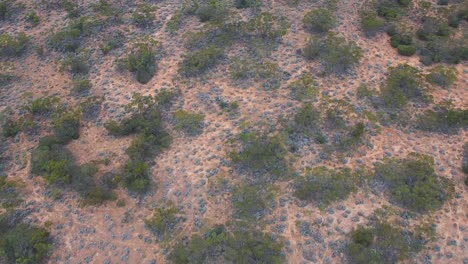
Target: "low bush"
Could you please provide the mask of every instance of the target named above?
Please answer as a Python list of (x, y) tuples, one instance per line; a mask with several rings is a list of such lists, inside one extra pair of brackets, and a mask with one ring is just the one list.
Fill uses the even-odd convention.
[(320, 9), (315, 9), (310, 11), (306, 13), (303, 19), (303, 24), (305, 29), (311, 32), (325, 33), (335, 27), (336, 23), (336, 19), (334, 15), (330, 10), (322, 8), (318, 8)]
[(385, 27), (385, 20), (379, 17), (376, 12), (370, 11), (364, 11), (360, 13), (360, 19), (361, 27), (364, 32), (368, 34), (371, 34), (377, 32), (381, 30)]
[(203, 114), (195, 113), (190, 113), (183, 110), (179, 110), (174, 113), (175, 124), (175, 128), (180, 131), (182, 131), (187, 134), (190, 135), (194, 135), (199, 134), (202, 132), (203, 128), (204, 115)]
[(152, 25), (155, 18), (155, 12), (157, 8), (149, 4), (144, 3), (144, 4), (139, 5), (136, 9), (132, 14), (132, 18), (135, 24), (136, 24), (141, 27), (146, 27)]
[(354, 42), (348, 42), (343, 38), (330, 33), (326, 37), (318, 39), (311, 39), (304, 49), (303, 51), (305, 58), (312, 60), (318, 58), (320, 61), (326, 73), (341, 73), (350, 69), (359, 62), (362, 57), (362, 49)]
[(438, 106), (433, 110), (427, 110), (421, 114), (417, 115), (416, 122), (416, 128), (423, 130), (433, 132), (456, 133), (461, 128), (466, 128), (468, 125), (468, 110), (455, 109), (453, 108), (442, 106)]
[(133, 192), (143, 194), (148, 191), (151, 183), (150, 177), (150, 168), (146, 161), (151, 160), (163, 150), (169, 146), (171, 142), (171, 137), (164, 129), (162, 125), (162, 120), (161, 109), (167, 106), (169, 102), (176, 94), (165, 91), (155, 96), (143, 96), (139, 94), (134, 94), (131, 103), (125, 107), (130, 115), (119, 123), (111, 120), (104, 125), (110, 134), (117, 136), (124, 136), (136, 133), (138, 134), (127, 149), (126, 152), (129, 157), (129, 161), (120, 168), (120, 175), (124, 186)]
[(91, 82), (87, 79), (78, 78), (73, 80), (73, 86), (71, 90), (71, 93), (76, 95), (87, 94), (91, 88), (92, 86)]
[(48, 39), (48, 45), (53, 49), (62, 52), (73, 52), (77, 51), (85, 37), (91, 34), (95, 25), (95, 21), (90, 20), (88, 17), (81, 17), (81, 18), (71, 21), (69, 25), (62, 29), (58, 31), (51, 34)]
[(0, 34), (0, 57), (7, 57), (20, 56), (26, 49), (27, 45), (29, 42), (29, 38), (24, 32), (20, 32), (17, 36), (12, 36), (6, 33)]
[(248, 8), (258, 7), (261, 6), (262, 2), (261, 0), (235, 0), (234, 5), (235, 3), (235, 7), (239, 9)]
[(216, 65), (221, 58), (222, 58), (224, 54), (224, 50), (215, 46), (209, 46), (185, 55), (184, 59), (180, 65), (179, 71), (183, 74), (190, 75), (194, 75), (202, 73)]
[(36, 12), (32, 11), (31, 11), (27, 13), (25, 17), (25, 20), (31, 24), (32, 26), (36, 26), (39, 25), (40, 21), (40, 19)]
[(257, 221), (264, 216), (268, 207), (267, 201), (272, 200), (271, 194), (264, 191), (260, 191), (256, 186), (250, 185), (242, 185), (242, 186), (235, 188), (232, 194), (232, 202), (234, 210), (233, 214), (235, 218), (243, 219), (248, 220), (253, 220)]
[(454, 84), (457, 80), (457, 72), (455, 68), (453, 67), (446, 67), (442, 65), (438, 65), (432, 69), (428, 75), (426, 75), (426, 80), (431, 83), (437, 85), (441, 87), (449, 87)]
[(204, 0), (198, 5), (197, 6), (195, 13), (197, 15), (201, 22), (213, 21), (217, 22), (223, 20), (227, 16), (228, 12), (228, 10), (226, 4), (223, 0)]
[(152, 79), (155, 74), (157, 69), (156, 60), (156, 54), (158, 43), (152, 39), (148, 38), (143, 38), (141, 41), (139, 40), (134, 44), (127, 57), (121, 60), (120, 63), (124, 67), (131, 72), (135, 74), (136, 78), (139, 83), (144, 84), (148, 83)]
[(260, 175), (263, 179), (267, 178), (276, 179), (283, 179), (288, 177), (290, 173), (287, 158), (288, 153), (280, 137), (278, 136), (272, 136), (262, 135), (257, 132), (244, 132), (239, 136), (240, 146), (240, 151), (236, 152), (231, 152), (230, 156), (233, 162), (250, 171), (255, 175)]
[(294, 121), (293, 130), (297, 133), (301, 133), (306, 135), (310, 135), (320, 131), (321, 113), (317, 110), (316, 110), (312, 104), (304, 104), (297, 112), (294, 117)]
[(360, 264), (375, 263), (392, 264), (407, 259), (413, 254), (419, 252), (422, 248), (422, 244), (419, 237), (411, 233), (406, 232), (397, 228), (393, 227), (389, 224), (384, 222), (379, 222), (375, 227), (367, 228), (360, 226), (350, 233), (351, 240), (346, 249), (347, 258), (350, 264)]
[(318, 88), (316, 87), (316, 83), (314, 79), (309, 75), (307, 74), (303, 74), (296, 80), (290, 83), (288, 87), (290, 90), (291, 97), (299, 101), (315, 99), (318, 96), (319, 92)]
[(33, 120), (31, 116), (24, 116), (22, 117), (21, 117), (16, 120), (9, 118), (5, 120), (2, 126), (2, 132), (1, 134), (5, 137), (14, 137), (20, 132), (27, 132), (33, 125)]
[(176, 215), (179, 213), (179, 209), (175, 207), (171, 207), (167, 208), (157, 208), (153, 210), (153, 214), (151, 218), (145, 220), (145, 226), (153, 232), (160, 237), (164, 237), (168, 232), (172, 231), (179, 220), (179, 217)]
[(282, 245), (274, 240), (270, 235), (256, 231), (252, 232), (240, 231), (236, 231), (232, 234), (226, 231), (223, 225), (219, 225), (212, 228), (202, 235), (195, 235), (187, 242), (180, 242), (175, 246), (169, 256), (169, 261), (176, 264), (193, 263), (268, 263), (275, 264), (284, 263), (285, 259), (282, 253)]
[(394, 202), (403, 207), (414, 212), (423, 213), (439, 209), (450, 196), (449, 185), (447, 181), (440, 178), (435, 172), (433, 167), (434, 163), (433, 159), (427, 156), (413, 153), (405, 159), (387, 159), (375, 165), (375, 180), (382, 183), (386, 186), (387, 193)]
[(411, 56), (415, 54), (416, 52), (416, 47), (411, 45), (399, 45), (397, 48), (399, 54), (405, 56)]
[(15, 263), (30, 264), (41, 263), (45, 258), (48, 252), (52, 247), (51, 240), (49, 234), (45, 229), (39, 227), (24, 225), (26, 224), (19, 224), (10, 228), (4, 232), (0, 232), (0, 256), (4, 256), (8, 264), (9, 263)]
[[(463, 154), (462, 165), (462, 169), (463, 173), (468, 174), (468, 143), (465, 143), (463, 146)], [(468, 177), (466, 178), (465, 179), (465, 183), (468, 187)]]
[(424, 81), (421, 75), (419, 70), (409, 65), (405, 64), (402, 64), (390, 69), (389, 74), (385, 83), (381, 88), (381, 96), (383, 100), (387, 107), (394, 108), (401, 108), (405, 106), (409, 100), (420, 99), (425, 97)]
[(31, 113), (36, 115), (40, 115), (49, 114), (57, 110), (60, 100), (58, 97), (54, 96), (47, 96), (43, 97), (30, 101), (29, 105), (25, 106), (25, 109)]
[(9, 6), (7, 1), (0, 1), (0, 21), (5, 20), (10, 14)]
[(344, 169), (340, 171), (332, 170), (325, 167), (318, 167), (306, 172), (306, 176), (297, 178), (294, 183), (295, 189), (294, 196), (301, 200), (315, 203), (318, 207), (327, 207), (333, 202), (346, 199), (355, 189), (355, 178), (349, 169)]
[(60, 69), (68, 71), (72, 74), (87, 74), (89, 71), (89, 67), (86, 56), (87, 55), (79, 53), (75, 53), (70, 55), (65, 59), (61, 62)]
[(168, 22), (166, 23), (166, 27), (169, 32), (169, 33), (173, 34), (179, 30), (182, 26), (184, 17), (184, 14), (182, 10), (175, 10)]
[(18, 185), (18, 183), (14, 181), (7, 180), (7, 177), (2, 174), (0, 174), (0, 208), (5, 209), (10, 209), (14, 208), (19, 205), (22, 201), (19, 196), (20, 196)]
[(100, 46), (100, 50), (104, 53), (102, 54), (107, 54), (111, 51), (115, 49), (119, 48), (123, 46), (125, 42), (125, 37), (123, 32), (121, 31), (113, 31), (107, 36), (105, 38), (103, 42)]
[(80, 130), (80, 126), (81, 112), (77, 110), (69, 110), (64, 112), (56, 114), (53, 119), (53, 123), (54, 133), (58, 140), (59, 140), (65, 144), (73, 140), (78, 139), (80, 135), (79, 130)]

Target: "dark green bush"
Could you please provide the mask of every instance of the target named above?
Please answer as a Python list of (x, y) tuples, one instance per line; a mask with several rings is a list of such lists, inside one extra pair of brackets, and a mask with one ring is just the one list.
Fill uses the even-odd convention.
[(433, 159), (427, 156), (413, 153), (405, 159), (387, 159), (380, 163), (376, 164), (375, 169), (375, 179), (386, 186), (387, 193), (394, 202), (412, 211), (422, 213), (435, 210), (441, 207), (446, 200), (450, 197), (449, 186), (447, 181), (440, 178), (435, 172), (433, 167), (434, 163)]
[(189, 135), (194, 135), (199, 134), (202, 132), (203, 128), (204, 115), (203, 114), (195, 113), (190, 113), (183, 110), (179, 110), (174, 113), (175, 124), (175, 128), (178, 130), (188, 134)]
[(25, 20), (29, 22), (32, 26), (36, 26), (40, 23), (40, 19), (36, 12), (32, 11), (31, 11), (27, 13), (25, 17)]
[(131, 103), (126, 106), (126, 111), (132, 114), (123, 120), (120, 124), (114, 121), (106, 122), (105, 127), (109, 133), (118, 136), (124, 136), (136, 133), (139, 133), (127, 149), (126, 152), (129, 157), (129, 161), (121, 167), (120, 173), (124, 186), (131, 191), (142, 194), (149, 190), (150, 182), (150, 166), (144, 162), (151, 160), (171, 143), (171, 137), (163, 128), (162, 123), (161, 108), (166, 106), (173, 97), (170, 92), (165, 91), (158, 96), (142, 96), (139, 94), (134, 94)]
[(60, 140), (55, 137), (44, 137), (39, 141), (39, 145), (33, 151), (31, 155), (31, 173), (35, 175), (39, 175), (45, 178), (46, 181), (51, 184), (64, 184), (71, 183), (71, 179), (74, 168), (75, 169), (73, 156), (70, 151), (63, 146)]
[(244, 132), (239, 137), (241, 145), (241, 148), (239, 152), (232, 152), (230, 155), (233, 162), (241, 166), (242, 168), (247, 169), (254, 173), (255, 175), (259, 174), (264, 177), (269, 176), (274, 179), (283, 179), (289, 176), (289, 167), (287, 159), (287, 152), (281, 139), (279, 136), (272, 136), (262, 135), (257, 132)]
[(0, 175), (0, 208), (5, 209), (9, 209), (14, 208), (21, 204), (22, 200), (20, 198), (19, 187), (17, 182), (8, 180), (6, 179), (7, 177), (3, 175)]
[(391, 41), (391, 46), (394, 48), (399, 48), (397, 47), (401, 45), (405, 45), (409, 46), (412, 45), (413, 41), (412, 37), (410, 35), (400, 34), (396, 34), (392, 36), (391, 35), (390, 43)]
[(3, 20), (4, 20), (8, 17), (10, 13), (9, 12), (9, 7), (7, 1), (1, 1), (0, 4), (0, 21)]
[(399, 45), (397, 48), (399, 54), (405, 56), (411, 56), (415, 54), (416, 52), (416, 47), (411, 45)]
[(137, 81), (143, 84), (147, 83), (152, 79), (155, 74), (157, 69), (156, 60), (156, 51), (158, 43), (151, 39), (147, 38), (142, 41), (138, 41), (133, 47), (127, 57), (121, 61), (125, 68), (131, 72), (135, 74)]
[(49, 234), (45, 229), (33, 226), (29, 226), (24, 224), (18, 224), (4, 233), (0, 231), (0, 256), (5, 256), (7, 263), (13, 263), (32, 264), (41, 263), (45, 258), (48, 251), (52, 248), (52, 244), (50, 240)]
[(225, 19), (228, 13), (228, 8), (227, 10), (226, 3), (222, 0), (203, 0), (198, 6), (198, 7), (195, 12), (201, 22), (212, 21), (220, 21), (223, 19)]
[(181, 242), (176, 245), (169, 256), (169, 260), (173, 263), (178, 264), (201, 263), (264, 263), (277, 264), (284, 263), (285, 259), (282, 253), (282, 245), (274, 240), (270, 235), (258, 232), (235, 231), (234, 233), (228, 233), (222, 224), (214, 227), (201, 236), (195, 234), (187, 243)]
[(315, 9), (310, 11), (306, 13), (303, 19), (303, 24), (305, 29), (312, 32), (324, 33), (335, 27), (336, 23), (336, 19), (334, 15), (330, 10), (322, 8), (318, 8), (320, 9)]
[(420, 75), (420, 71), (412, 66), (406, 64), (402, 64), (390, 69), (389, 75), (385, 83), (381, 88), (381, 95), (384, 102), (388, 107), (395, 108), (401, 108), (406, 105), (408, 100), (423, 98), (425, 95), (423, 79)]
[(330, 33), (326, 37), (319, 39), (311, 39), (304, 49), (303, 52), (305, 57), (310, 60), (319, 58), (324, 69), (328, 73), (332, 72), (335, 73), (341, 73), (347, 71), (359, 62), (362, 56), (362, 49), (354, 42), (348, 42), (343, 38)]
[(296, 133), (303, 133), (307, 135), (314, 133), (320, 130), (320, 123), (321, 121), (320, 112), (316, 110), (312, 104), (304, 104), (297, 112), (294, 118), (294, 126), (293, 128)]
[(305, 173), (306, 175), (295, 180), (295, 190), (294, 195), (301, 200), (312, 202), (321, 207), (325, 207), (336, 201), (346, 199), (350, 193), (355, 190), (354, 176), (349, 169), (344, 169), (340, 171), (331, 170), (324, 167), (317, 167)]
[[(244, 37), (260, 38), (260, 40), (265, 41), (275, 41), (284, 36), (287, 32), (289, 25), (284, 17), (275, 15), (269, 12), (262, 12), (251, 19), (241, 28), (243, 32)], [(238, 25), (234, 24), (233, 27), (237, 30)]]
[(27, 132), (27, 130), (33, 126), (33, 119), (29, 116), (25, 116), (21, 117), (16, 120), (14, 120), (10, 118), (6, 119), (3, 125), (2, 126), (2, 135), (5, 137), (12, 137), (16, 136), (19, 132)]
[(66, 70), (73, 74), (87, 74), (89, 71), (89, 67), (86, 56), (87, 55), (79, 53), (75, 53), (70, 55), (65, 59), (61, 62), (61, 67), (60, 65), (61, 70)]
[(5, 33), (0, 35), (0, 57), (20, 56), (26, 49), (27, 45), (29, 42), (29, 38), (24, 32), (20, 32), (17, 36), (12, 36), (8, 34)]
[(468, 110), (455, 109), (442, 106), (438, 106), (433, 110), (428, 110), (417, 116), (416, 123), (416, 127), (422, 130), (433, 132), (437, 132), (454, 133), (458, 132), (458, 129), (468, 127)]
[(218, 61), (222, 58), (224, 54), (224, 50), (215, 46), (208, 46), (197, 51), (187, 54), (181, 64), (179, 70), (182, 73), (188, 75), (195, 75), (203, 72), (207, 70), (216, 65)]
[(411, 233), (406, 233), (402, 230), (393, 227), (387, 223), (379, 222), (374, 228), (367, 228), (360, 226), (355, 230), (350, 233), (351, 241), (348, 245), (346, 251), (347, 258), (350, 264), (364, 264), (373, 263), (392, 264), (409, 258), (411, 254), (419, 252), (422, 248), (421, 242), (419, 241), (419, 237)]
[(260, 0), (235, 0), (235, 7), (239, 9), (247, 8), (258, 7), (262, 4), (262, 1)]
[(376, 6), (377, 14), (382, 17), (390, 21), (399, 19), (404, 13), (405, 12), (404, 7), (406, 7), (409, 5), (409, 1), (405, 0), (400, 1), (400, 0), (396, 1), (392, 0), (380, 0), (376, 1)]
[(78, 139), (80, 135), (79, 130), (80, 130), (80, 126), (81, 112), (77, 110), (68, 110), (68, 111), (56, 114), (53, 120), (53, 126), (55, 135), (59, 140), (65, 144), (73, 140)]
[(65, 0), (61, 1), (62, 6), (65, 10), (67, 13), (69, 18), (76, 18), (80, 16), (80, 9), (78, 3), (75, 2), (71, 0)]
[(369, 34), (370, 33), (374, 33), (378, 31), (383, 29), (385, 25), (385, 20), (379, 17), (378, 16), (375, 12), (361, 12), (360, 15), (360, 19), (361, 27), (363, 31)]
[(158, 236), (162, 237), (172, 230), (173, 230), (178, 221), (177, 213), (179, 213), (179, 209), (175, 207), (170, 207), (168, 208), (156, 208), (153, 210), (153, 214), (151, 218), (145, 220), (145, 226), (153, 232)]

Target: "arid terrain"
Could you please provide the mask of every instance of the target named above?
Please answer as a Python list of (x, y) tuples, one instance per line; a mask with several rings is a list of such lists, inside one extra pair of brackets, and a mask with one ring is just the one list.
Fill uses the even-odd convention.
[[(384, 24), (369, 33), (362, 29), (363, 10), (386, 1), (335, 0), (231, 1), (136, 0), (78, 1), (42, 0), (1, 0), (10, 11), (0, 22), (0, 120), (3, 133), (0, 137), (0, 177), (13, 187), (0, 187), (0, 215), (15, 214), (14, 221), (46, 229), (48, 247), (40, 257), (23, 262), (5, 252), (13, 240), (0, 241), (0, 263), (380, 263), (468, 263), (468, 144), (467, 1), (409, 1), (408, 7), (399, 1), (385, 0), (402, 9), (397, 21), (378, 14)], [(280, 246), (278, 257), (269, 259), (237, 249), (238, 255), (248, 254), (242, 260), (230, 258), (228, 249), (200, 253), (198, 257), (177, 258), (174, 248), (189, 242), (193, 235), (204, 235), (215, 225), (224, 225), (228, 234), (240, 230), (265, 234)], [(450, 33), (440, 43), (459, 45), (460, 59), (425, 62), (425, 41), (417, 31), (424, 23), (423, 17), (432, 15), (444, 21), (458, 11), (458, 27), (447, 27)], [(361, 243), (352, 235), (359, 226), (371, 228), (387, 224), (404, 234), (405, 246), (379, 245), (380, 255), (387, 262), (374, 262), (354, 256), (350, 243)], [(400, 64), (415, 69), (400, 86), (405, 103), (388, 102), (384, 89), (391, 86), (392, 73)], [(322, 182), (309, 184), (318, 194), (299, 194), (308, 184), (302, 178), (322, 174), (313, 169), (322, 166), (353, 179), (326, 184)], [(330, 28), (307, 27), (304, 16), (313, 9), (330, 10), (334, 20)], [(45, 151), (57, 149), (59, 159), (72, 154), (73, 164), (64, 165), (45, 152), (38, 153), (40, 139), (52, 135), (60, 138)], [(416, 187), (415, 178), (403, 181), (409, 188), (393, 190), (397, 178), (406, 173), (436, 177), (420, 181), (433, 184)], [(391, 46), (394, 37), (387, 33), (392, 26), (412, 36), (414, 43)], [(441, 85), (429, 78), (439, 64), (456, 77)], [(412, 153), (420, 153), (414, 166), (378, 170), (379, 165), (411, 159)], [(297, 98), (291, 90), (305, 76), (314, 81), (303, 98)], [(18, 36), (21, 31), (28, 36), (24, 47), (9, 49), (5, 36)], [(199, 56), (191, 62), (188, 57), (207, 47), (222, 50), (222, 55)], [(81, 19), (78, 33), (54, 38), (61, 30)], [(353, 42), (359, 49), (359, 55), (340, 54), (339, 46)], [(174, 208), (175, 216), (159, 221), (156, 216), (158, 208)], [(424, 112), (439, 107), (443, 113), (426, 125)], [(320, 39), (325, 40), (311, 58), (306, 47)], [(306, 120), (301, 123), (299, 114), (307, 103), (317, 111), (304, 114)], [(162, 105), (157, 96), (168, 91), (170, 103)], [(414, 54), (402, 55), (403, 46), (416, 46)], [(143, 48), (147, 57), (133, 64), (129, 55), (141, 56)], [(142, 63), (154, 63), (153, 69), (143, 68), (144, 77), (139, 76)], [(126, 130), (126, 120), (141, 120), (139, 124)], [(40, 110), (40, 98), (55, 98)], [(6, 203), (11, 192), (16, 193), (14, 206)], [(87, 84), (86, 92), (75, 90), (80, 81)], [(68, 118), (67, 113), (76, 113), (78, 125)], [(132, 178), (126, 176), (145, 166), (145, 170)], [(416, 92), (402, 87), (415, 81)], [(206, 21), (200, 8), (211, 8)], [(98, 103), (89, 109), (84, 103), (91, 99)], [(70, 137), (69, 126), (77, 126), (78, 131)], [(250, 186), (254, 192), (244, 193), (240, 186)], [(372, 245), (379, 243), (379, 233), (374, 233)], [(136, 99), (135, 93), (147, 99), (144, 104)], [(333, 190), (325, 198), (319, 195), (324, 190)], [(425, 205), (413, 202), (422, 195)], [(166, 146), (164, 142), (165, 133), (172, 139)], [(421, 244), (413, 247), (413, 234)], [(158, 224), (150, 224), (153, 213)], [(161, 143), (155, 151), (151, 142)], [(108, 124), (116, 120), (114, 131)], [(420, 169), (416, 163), (431, 167)], [(326, 49), (339, 52), (331, 55)], [(32, 164), (52, 161), (46, 165)]]

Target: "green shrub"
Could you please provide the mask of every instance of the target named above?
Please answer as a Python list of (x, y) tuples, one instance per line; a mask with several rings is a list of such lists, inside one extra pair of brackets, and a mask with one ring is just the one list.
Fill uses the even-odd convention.
[(206, 1), (202, 1), (198, 7), (195, 12), (201, 22), (212, 21), (220, 21), (226, 17), (228, 13), (228, 8), (227, 10), (226, 3), (222, 0), (204, 0)]
[(70, 55), (65, 59), (61, 62), (60, 69), (62, 70), (66, 70), (73, 74), (87, 74), (89, 71), (89, 66), (87, 62), (87, 59), (84, 54), (76, 53)]
[(102, 97), (92, 96), (89, 97), (88, 97), (83, 101), (79, 103), (79, 107), (81, 110), (83, 118), (87, 119), (91, 119), (96, 118), (99, 114), (103, 100), (104, 99)]
[(70, 151), (63, 146), (60, 140), (55, 137), (44, 137), (39, 141), (39, 145), (33, 151), (31, 155), (31, 173), (34, 175), (41, 175), (49, 184), (64, 184), (71, 183), (73, 170), (75, 169), (73, 157)]
[(300, 177), (295, 180), (295, 189), (294, 196), (301, 200), (315, 203), (320, 207), (326, 207), (333, 202), (346, 199), (349, 195), (349, 194), (355, 190), (354, 176), (349, 169), (345, 169), (338, 171), (332, 170), (325, 167), (317, 167), (305, 173), (307, 174), (303, 177)]
[[(289, 25), (284, 17), (280, 16), (274, 15), (268, 12), (262, 12), (248, 21), (243, 28), (244, 37), (251, 36), (255, 38), (259, 38), (262, 40), (273, 41), (277, 40), (286, 34), (288, 29)], [(236, 25), (233, 26), (236, 27)]]
[(235, 79), (248, 79), (252, 78), (258, 80), (260, 79), (264, 81), (262, 85), (264, 89), (275, 89), (279, 87), (280, 81), (280, 70), (278, 64), (273, 62), (265, 61), (255, 61), (248, 59), (240, 59), (236, 57), (232, 58), (232, 62), (229, 69), (231, 76)]
[(373, 33), (383, 29), (385, 25), (385, 20), (379, 17), (378, 16), (375, 12), (361, 12), (360, 15), (360, 19), (361, 27), (365, 33)]
[(379, 222), (374, 228), (367, 228), (360, 226), (350, 234), (351, 238), (351, 242), (347, 245), (346, 252), (347, 258), (350, 264), (362, 264), (373, 263), (392, 264), (407, 259), (413, 254), (419, 252), (422, 248), (421, 242), (419, 241), (419, 237), (412, 234), (391, 226), (387, 223)]
[(411, 45), (399, 45), (397, 48), (399, 54), (405, 56), (411, 56), (415, 54), (416, 52), (416, 47)]
[(285, 259), (282, 253), (282, 245), (274, 240), (270, 235), (258, 232), (236, 231), (233, 233), (228, 233), (222, 225), (218, 225), (207, 231), (203, 236), (195, 235), (187, 243), (181, 242), (175, 246), (169, 256), (169, 260), (173, 263), (177, 264), (200, 263), (268, 263), (275, 264), (284, 263)]
[(172, 34), (173, 34), (182, 27), (183, 20), (184, 16), (184, 14), (182, 10), (176, 10), (174, 12), (169, 20), (166, 25), (167, 30)]
[(307, 135), (315, 133), (320, 130), (320, 123), (321, 121), (320, 112), (316, 110), (312, 104), (304, 104), (297, 112), (294, 118), (294, 132), (299, 133), (303, 133)]
[(62, 142), (66, 144), (72, 140), (78, 139), (80, 135), (79, 130), (80, 130), (80, 126), (81, 112), (77, 110), (68, 110), (68, 111), (56, 114), (53, 119), (53, 125), (55, 136)]
[(258, 7), (261, 6), (262, 2), (261, 0), (235, 0), (234, 5), (235, 3), (235, 7), (239, 9), (248, 8)]
[(318, 88), (316, 87), (316, 83), (314, 79), (309, 75), (305, 74), (303, 74), (296, 80), (290, 83), (289, 87), (291, 96), (295, 99), (299, 101), (314, 99), (318, 94), (319, 92)]
[(1, 1), (0, 4), (0, 21), (4, 20), (8, 17), (10, 13), (9, 11), (9, 7), (7, 1)]
[[(468, 143), (465, 143), (463, 146), (463, 152), (462, 169), (463, 173), (468, 174)], [(465, 183), (468, 187), (468, 177), (466, 178), (465, 179)]]
[(326, 37), (319, 39), (311, 39), (304, 49), (304, 56), (308, 59), (314, 59), (319, 58), (323, 67), (325, 72), (330, 73), (330, 72), (339, 73), (347, 71), (359, 62), (362, 57), (362, 49), (354, 42), (347, 42), (343, 37), (338, 37), (332, 33), (329, 33)]
[(150, 176), (150, 170), (149, 165), (143, 162), (135, 161), (131, 160), (124, 165), (121, 170), (122, 177), (124, 186), (131, 191), (138, 193), (145, 193), (149, 188), (151, 183)]
[(62, 6), (68, 14), (68, 17), (71, 18), (75, 18), (80, 16), (80, 11), (78, 3), (75, 2), (71, 0), (65, 0), (61, 1)]
[(127, 57), (121, 61), (126, 69), (135, 74), (137, 81), (142, 84), (146, 84), (152, 79), (155, 74), (157, 69), (156, 60), (156, 50), (158, 43), (150, 38), (146, 38), (141, 41), (136, 42)]
[(157, 8), (149, 4), (144, 3), (138, 6), (134, 12), (132, 14), (132, 18), (135, 23), (139, 26), (145, 27), (153, 24), (153, 22), (155, 18), (155, 12)]
[(446, 67), (442, 65), (437, 65), (439, 66), (434, 67), (426, 77), (427, 81), (433, 84), (435, 84), (442, 87), (448, 87), (454, 84), (457, 80), (457, 72), (455, 68), (453, 67)]
[(232, 194), (232, 202), (234, 210), (234, 216), (237, 218), (251, 220), (257, 220), (264, 216), (267, 209), (267, 200), (271, 200), (270, 194), (266, 194), (262, 191), (258, 190), (257, 186), (249, 185), (244, 185), (235, 189)]
[(0, 34), (0, 57), (20, 56), (26, 49), (27, 45), (29, 42), (29, 38), (24, 32), (20, 32), (17, 36), (12, 36), (6, 33), (2, 34)]
[(46, 96), (34, 100), (29, 103), (31, 104), (25, 107), (29, 112), (30, 112), (36, 115), (39, 114), (39, 115), (48, 114), (55, 111), (58, 107), (60, 100), (58, 97), (54, 96)]
[(184, 59), (181, 64), (179, 70), (182, 73), (188, 75), (195, 75), (203, 72), (211, 68), (217, 64), (219, 60), (224, 56), (224, 50), (215, 46), (209, 46), (196, 51), (185, 55)]
[(375, 179), (386, 186), (387, 193), (394, 202), (412, 211), (422, 213), (435, 210), (441, 207), (442, 205), (450, 196), (448, 183), (435, 174), (434, 167), (434, 162), (432, 158), (419, 154), (413, 154), (404, 159), (387, 159), (380, 163), (376, 164), (375, 169)]
[(18, 224), (4, 233), (0, 233), (0, 255), (5, 256), (7, 263), (15, 263), (30, 264), (41, 263), (45, 258), (48, 251), (52, 248), (52, 244), (50, 241), (49, 233), (45, 229), (33, 226), (29, 226), (24, 224)]
[(393, 108), (401, 108), (405, 106), (409, 100), (425, 97), (425, 93), (423, 85), (423, 80), (418, 69), (406, 64), (401, 64), (396, 67), (390, 69), (389, 74), (385, 83), (381, 88), (381, 96), (386, 106)]
[(81, 17), (81, 18), (74, 20), (66, 27), (52, 34), (48, 39), (48, 45), (53, 49), (62, 52), (73, 52), (77, 51), (81, 44), (84, 38), (90, 34), (95, 25), (95, 22), (86, 17)]
[(91, 88), (92, 86), (91, 82), (87, 79), (84, 79), (78, 78), (73, 80), (73, 86), (71, 90), (71, 93), (79, 95), (80, 94), (87, 94)]
[(455, 109), (442, 106), (438, 106), (435, 110), (428, 110), (417, 116), (416, 123), (416, 127), (422, 130), (434, 132), (456, 133), (460, 128), (464, 128), (468, 126), (468, 110)]
[(392, 47), (394, 48), (398, 48), (398, 46), (403, 45), (410, 46), (413, 44), (413, 40), (411, 36), (410, 35), (400, 34), (396, 34), (392, 36), (391, 37), (390, 42)]
[(409, 5), (409, 1), (405, 0), (400, 1), (400, 0), (396, 1), (392, 0), (378, 0), (380, 1), (376, 1), (376, 6), (377, 14), (382, 17), (390, 21), (399, 19), (405, 12), (404, 7), (406, 7)]
[(335, 27), (336, 23), (336, 19), (333, 13), (327, 9), (321, 8), (315, 9), (310, 11), (306, 13), (303, 19), (304, 28), (309, 31), (313, 32), (324, 33)]
[(6, 179), (8, 177), (1, 175), (0, 176), (0, 208), (5, 209), (9, 209), (14, 208), (21, 204), (22, 200), (19, 198), (18, 183), (14, 181), (10, 181)]
[(123, 32), (121, 31), (114, 31), (109, 34), (109, 35), (105, 37), (104, 43), (99, 46), (101, 51), (105, 54), (107, 54), (111, 51), (115, 49), (119, 48), (123, 46), (125, 42), (125, 37)]
[(170, 207), (168, 208), (155, 208), (153, 211), (153, 216), (149, 219), (145, 220), (145, 226), (153, 232), (158, 236), (162, 237), (169, 232), (173, 230), (178, 221), (177, 213), (179, 213), (179, 209), (175, 207)]
[(190, 135), (200, 134), (202, 132), (203, 128), (203, 124), (204, 116), (203, 114), (195, 113), (190, 113), (183, 110), (179, 110), (174, 113), (175, 124), (175, 128), (180, 131), (182, 131)]
[(25, 20), (31, 24), (32, 26), (36, 26), (39, 25), (40, 21), (40, 19), (36, 12), (32, 11), (31, 11), (27, 13), (25, 17)]
[(120, 124), (114, 121), (106, 122), (105, 127), (109, 133), (118, 136), (124, 136), (136, 133), (139, 133), (127, 149), (126, 152), (129, 157), (129, 161), (120, 168), (120, 173), (124, 186), (131, 191), (142, 194), (149, 190), (150, 180), (149, 165), (144, 162), (152, 159), (171, 143), (171, 137), (162, 126), (162, 118), (160, 108), (167, 106), (168, 102), (174, 97), (170, 93), (165, 91), (160, 95), (154, 96), (142, 96), (139, 94), (134, 94), (131, 103), (126, 106), (126, 111), (132, 114), (123, 120)]
[(272, 136), (262, 135), (257, 132), (244, 132), (239, 137), (241, 145), (241, 148), (239, 152), (233, 152), (229, 154), (234, 163), (239, 165), (243, 168), (247, 169), (257, 175), (259, 174), (263, 179), (266, 175), (274, 179), (283, 179), (289, 176), (289, 167), (287, 159), (287, 151), (280, 137), (278, 136)]
[(33, 126), (33, 119), (29, 116), (23, 116), (16, 120), (13, 120), (9, 118), (7, 119), (6, 120), (2, 126), (2, 135), (5, 137), (12, 137), (16, 136), (19, 132), (25, 132), (30, 128)]

